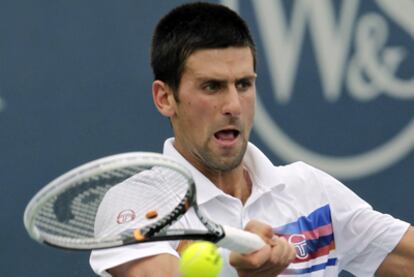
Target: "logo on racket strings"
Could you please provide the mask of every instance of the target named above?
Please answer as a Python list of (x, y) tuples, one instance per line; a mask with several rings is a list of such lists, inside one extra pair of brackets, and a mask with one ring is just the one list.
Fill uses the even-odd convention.
[(118, 214), (116, 221), (118, 224), (122, 224), (133, 221), (136, 217), (136, 216), (135, 212), (131, 209), (127, 209), (122, 211)]

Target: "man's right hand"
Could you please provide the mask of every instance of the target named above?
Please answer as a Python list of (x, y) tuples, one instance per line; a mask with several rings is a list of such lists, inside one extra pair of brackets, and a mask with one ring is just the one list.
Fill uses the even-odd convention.
[(265, 277), (273, 277), (283, 272), (296, 257), (296, 252), (294, 247), (284, 238), (274, 235), (271, 226), (255, 220), (251, 220), (244, 229), (257, 234), (268, 244), (261, 249), (250, 254), (242, 254), (234, 252), (231, 252), (230, 257), (230, 263), (237, 271), (240, 277), (252, 277), (256, 276)]

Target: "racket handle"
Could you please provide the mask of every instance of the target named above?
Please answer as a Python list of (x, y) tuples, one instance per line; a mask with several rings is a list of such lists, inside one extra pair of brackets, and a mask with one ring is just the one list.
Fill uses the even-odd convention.
[(225, 233), (225, 236), (219, 241), (216, 244), (221, 247), (244, 254), (251, 253), (258, 250), (264, 246), (265, 246), (265, 242), (257, 235), (253, 233), (249, 232), (236, 228), (228, 226), (222, 226)]

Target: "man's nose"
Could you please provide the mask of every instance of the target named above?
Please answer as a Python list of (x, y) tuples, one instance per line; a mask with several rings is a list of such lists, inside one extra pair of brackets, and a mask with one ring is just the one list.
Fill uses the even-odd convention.
[(241, 111), (240, 95), (236, 87), (232, 86), (231, 87), (230, 86), (224, 95), (223, 96), (222, 114), (233, 116), (237, 116), (240, 115)]

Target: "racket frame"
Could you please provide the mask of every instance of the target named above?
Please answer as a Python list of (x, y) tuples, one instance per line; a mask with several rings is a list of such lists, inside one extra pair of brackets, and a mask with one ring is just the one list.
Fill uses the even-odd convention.
[[(74, 168), (66, 173), (53, 180), (39, 191), (31, 200), (27, 206), (24, 213), (24, 225), (31, 238), (39, 242), (52, 246), (60, 248), (76, 250), (85, 250), (107, 248), (137, 243), (159, 241), (188, 239), (191, 240), (197, 240), (201, 239), (216, 242), (220, 241), (225, 235), (222, 226), (213, 222), (203, 215), (199, 209), (196, 200), (196, 188), (190, 172), (176, 161), (161, 154), (152, 152), (129, 152), (106, 157), (95, 160)], [(151, 224), (139, 229), (126, 230), (120, 236), (111, 241), (104, 241), (97, 242), (96, 239), (90, 239), (80, 238), (77, 247), (69, 247), (62, 237), (46, 233), (41, 231), (37, 228), (35, 223), (36, 215), (46, 202), (51, 198), (56, 197), (67, 189), (71, 187), (75, 180), (86, 178), (122, 167), (131, 167), (134, 166), (140, 166), (148, 168), (154, 166), (163, 166), (177, 171), (188, 180), (188, 189), (182, 201), (174, 208), (172, 212), (161, 219)], [(193, 208), (197, 216), (207, 230), (199, 230), (169, 229), (170, 225), (181, 218), (191, 206)], [(76, 241), (76, 238), (70, 238), (71, 241)]]

